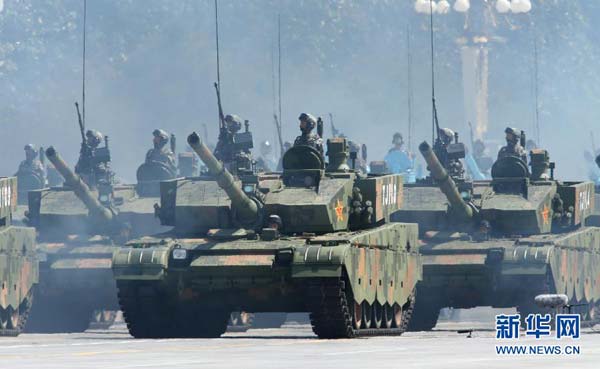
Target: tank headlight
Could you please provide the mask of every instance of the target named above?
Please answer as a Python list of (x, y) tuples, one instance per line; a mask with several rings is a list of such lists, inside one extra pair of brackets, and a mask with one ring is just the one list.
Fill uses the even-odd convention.
[(177, 249), (173, 249), (172, 254), (173, 259), (176, 260), (183, 260), (187, 258), (187, 251), (186, 249), (176, 248)]

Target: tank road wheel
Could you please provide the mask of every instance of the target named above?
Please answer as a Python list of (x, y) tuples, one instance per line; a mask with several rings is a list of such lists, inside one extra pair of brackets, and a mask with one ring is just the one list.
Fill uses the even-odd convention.
[(15, 330), (19, 329), (19, 323), (20, 319), (19, 310), (17, 309), (9, 308), (9, 328)]
[(383, 307), (383, 327), (386, 328), (393, 328), (394, 326), (394, 309), (390, 305), (386, 303)]
[(373, 327), (378, 329), (383, 327), (383, 323), (384, 307), (377, 301), (376, 300), (373, 306), (373, 319), (372, 317), (373, 323)]
[(362, 328), (363, 316), (364, 316), (363, 311), (363, 305), (358, 303), (354, 300), (352, 307), (352, 321), (354, 329), (360, 329)]
[(363, 310), (363, 328), (368, 329), (372, 327), (372, 323), (373, 311), (372, 305), (367, 302), (368, 301), (363, 301), (362, 306), (363, 304), (362, 312)]
[(9, 313), (7, 309), (4, 309), (0, 307), (0, 331), (2, 331), (2, 332), (8, 329)]
[(402, 325), (402, 307), (398, 304), (394, 304), (394, 305), (392, 309), (392, 327), (395, 328), (400, 328)]

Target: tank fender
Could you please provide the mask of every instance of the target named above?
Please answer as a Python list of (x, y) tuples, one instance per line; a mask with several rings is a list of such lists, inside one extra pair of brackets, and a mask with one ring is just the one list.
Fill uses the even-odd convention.
[(167, 245), (155, 246), (145, 248), (141, 247), (125, 247), (118, 250), (113, 253), (112, 264), (113, 273), (116, 280), (159, 280), (164, 279), (166, 270), (168, 266), (170, 254), (176, 243), (168, 243)]

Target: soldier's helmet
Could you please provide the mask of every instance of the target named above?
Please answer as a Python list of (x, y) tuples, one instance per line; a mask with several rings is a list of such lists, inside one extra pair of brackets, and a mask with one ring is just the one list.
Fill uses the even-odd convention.
[(392, 144), (395, 145), (401, 145), (404, 143), (403, 136), (401, 133), (397, 132), (393, 134)]
[(272, 151), (272, 144), (267, 140), (266, 140), (261, 143), (260, 151), (261, 150), (261, 155), (267, 155), (271, 153)]
[(167, 142), (168, 144), (169, 137), (168, 133), (165, 131), (161, 129), (155, 129), (153, 132), (153, 136), (155, 139), (155, 143), (156, 143), (161, 146), (164, 146)]
[(521, 132), (519, 129), (511, 127), (507, 127), (505, 130), (506, 138), (507, 142), (514, 144), (518, 143), (520, 139)]
[(234, 133), (239, 131), (242, 127), (242, 122), (241, 118), (234, 114), (227, 114), (225, 118), (225, 122), (227, 126), (228, 129)]
[(439, 134), (440, 138), (444, 144), (448, 144), (451, 143), (454, 138), (455, 134), (454, 133), (451, 129), (447, 128), (440, 128), (439, 130)]
[(306, 125), (306, 130), (309, 131), (313, 130), (316, 126), (317, 122), (316, 118), (310, 114), (306, 113), (302, 113), (298, 118), (301, 123), (305, 123)]
[(86, 138), (87, 144), (93, 147), (97, 147), (102, 141), (104, 137), (103, 138), (103, 134), (96, 130), (91, 129), (86, 132)]
[(38, 154), (36, 146), (33, 144), (28, 144), (26, 145), (25, 145), (24, 149), (26, 153), (26, 156), (31, 158), (35, 158), (37, 155)]
[(274, 214), (268, 217), (268, 224), (270, 227), (274, 225), (276, 225), (278, 229), (282, 227), (282, 221), (280, 217), (278, 215)]

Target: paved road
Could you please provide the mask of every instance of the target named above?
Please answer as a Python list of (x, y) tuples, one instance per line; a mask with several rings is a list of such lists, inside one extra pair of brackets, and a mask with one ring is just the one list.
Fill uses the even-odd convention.
[[(192, 340), (175, 339), (169, 340), (136, 340), (130, 337), (123, 327), (117, 327), (107, 331), (90, 331), (80, 334), (68, 334), (46, 335), (26, 334), (16, 338), (0, 338), (0, 368), (14, 369), (21, 368), (41, 369), (46, 368), (100, 368), (115, 369), (138, 368), (241, 368), (300, 368), (305, 369), (328, 368), (363, 368), (367, 369), (394, 368), (542, 368), (598, 368), (600, 364), (600, 331), (587, 330), (578, 343), (581, 347), (581, 354), (577, 356), (535, 357), (498, 357), (495, 353), (495, 332), (489, 328), (475, 331), (472, 338), (456, 333), (455, 329), (470, 326), (466, 324), (440, 323), (434, 332), (409, 333), (399, 337), (381, 337), (350, 340), (317, 340), (307, 325), (286, 326), (280, 329), (251, 330), (244, 333), (228, 333), (224, 338), (209, 340), (204, 339)], [(537, 343), (532, 339), (522, 339), (520, 343)], [(557, 343), (552, 340), (544, 343)]]

